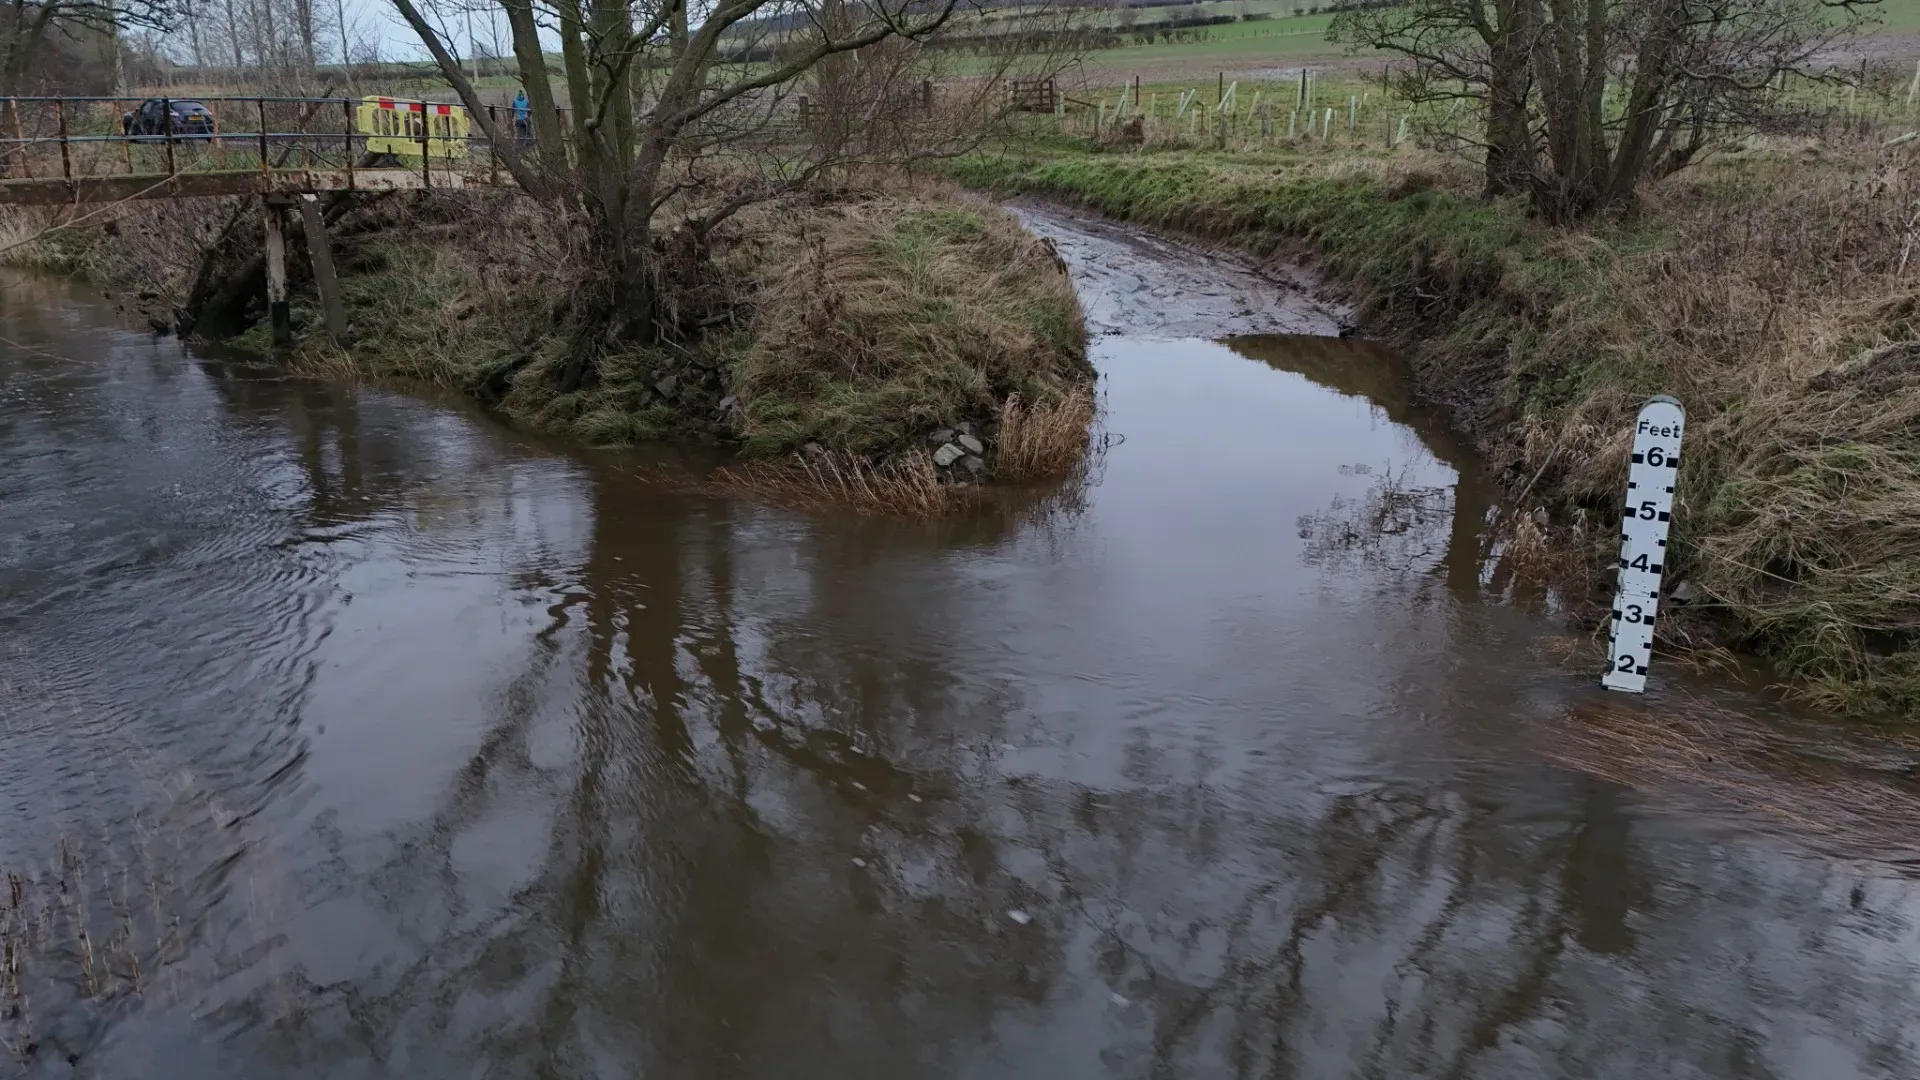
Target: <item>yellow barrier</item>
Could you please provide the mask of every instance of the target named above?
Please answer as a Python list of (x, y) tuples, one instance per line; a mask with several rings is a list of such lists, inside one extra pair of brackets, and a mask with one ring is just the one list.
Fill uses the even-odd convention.
[[(370, 153), (420, 157), (424, 148), (434, 157), (453, 158), (466, 156), (470, 125), (466, 110), (456, 105), (426, 103), (367, 96), (356, 110), (356, 126), (360, 135), (366, 136), (366, 148)], [(431, 136), (424, 144), (423, 136)]]

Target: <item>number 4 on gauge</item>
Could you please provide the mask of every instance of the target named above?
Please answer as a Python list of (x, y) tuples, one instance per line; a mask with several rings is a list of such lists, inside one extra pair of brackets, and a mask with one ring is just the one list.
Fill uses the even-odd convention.
[(1650, 399), (1637, 416), (1622, 523), (1618, 590), (1612, 610), (1610, 668), (1601, 681), (1606, 688), (1630, 692), (1644, 692), (1652, 648), (1654, 621), (1660, 597), (1684, 422), (1684, 411), (1675, 399), (1663, 396)]

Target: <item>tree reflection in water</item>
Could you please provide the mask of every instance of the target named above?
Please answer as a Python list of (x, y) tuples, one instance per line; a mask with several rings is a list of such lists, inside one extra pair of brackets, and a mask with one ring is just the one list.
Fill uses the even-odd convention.
[[(168, 777), (184, 769), (228, 810), (178, 847), (185, 948), (177, 993), (82, 1004), (62, 1033), (100, 1075), (893, 1077), (1808, 1076), (1920, 1075), (1911, 1029), (1920, 928), (1912, 885), (1874, 865), (1786, 853), (1739, 830), (1647, 813), (1643, 797), (1578, 771), (1546, 768), (1520, 743), (1580, 718), (1580, 691), (1530, 653), (1541, 626), (1522, 612), (1481, 604), (1488, 497), (1465, 456), (1349, 344), (1261, 338), (1233, 348), (1371, 404), (1402, 437), (1461, 476), (1444, 495), (1351, 504), (1382, 521), (1411, 589), (1357, 561), (1331, 586), (1286, 527), (1309, 502), (1285, 506), (1272, 535), (1205, 547), (1190, 522), (1169, 521), (1152, 471), (1116, 475), (1076, 516), (1007, 509), (930, 527), (776, 511), (634, 483), (615, 457), (565, 458), (436, 406), (206, 364), (31, 372), (6, 408), (16, 517), (0, 523), (12, 607), (0, 628), (33, 645), (22, 664), (79, 672), (90, 710), (69, 726), (9, 727), (6, 791), (25, 812), (0, 841), (38, 843), (41, 823), (85, 819), (109, 834), (142, 811), (103, 747)], [(1233, 519), (1207, 492), (1183, 492), (1188, 510)], [(1332, 460), (1285, 479), (1324, 493)], [(1771, 767), (1756, 750), (1726, 789)], [(30, 530), (70, 520), (57, 544)]]

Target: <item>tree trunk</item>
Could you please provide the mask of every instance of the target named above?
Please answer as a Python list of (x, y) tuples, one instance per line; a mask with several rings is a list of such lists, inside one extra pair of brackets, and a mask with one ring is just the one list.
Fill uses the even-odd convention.
[(530, 0), (504, 0), (521, 81), (526, 90), (536, 145), (544, 160), (551, 162), (564, 161), (564, 143), (549, 74)]
[(295, 0), (294, 9), (300, 37), (301, 55), (305, 71), (311, 73), (317, 69), (315, 24), (313, 14), (313, 0)]
[(242, 50), (242, 39), (234, 0), (225, 0), (225, 7), (229, 40), (231, 47), (235, 77), (237, 78), (244, 69), (244, 62)]
[(1530, 0), (1496, 4), (1497, 24), (1486, 27), (1493, 32), (1488, 44), (1488, 110), (1484, 172), (1484, 192), (1489, 198), (1525, 191), (1533, 179), (1535, 162), (1528, 111), (1530, 93), (1528, 48), (1535, 24)]
[(13, 25), (8, 37), (4, 65), (0, 65), (0, 96), (12, 96), (18, 93), (24, 84), (31, 61), (41, 46), (53, 17), (59, 10), (59, 4), (50, 2), (38, 8), (31, 22), (25, 19), (25, 6), (22, 0), (15, 0), (11, 17)]
[(203, 47), (203, 41), (200, 29), (198, 17), (190, 8), (186, 15), (193, 61), (196, 68), (203, 68), (207, 66), (207, 60)]
[(278, 46), (277, 31), (274, 20), (273, 0), (257, 0), (258, 4), (256, 11), (258, 17), (261, 21), (257, 29), (261, 35), (259, 52), (262, 67), (270, 66)]
[[(812, 137), (818, 145), (838, 151), (853, 133), (852, 126), (857, 103), (853, 101), (855, 76), (852, 57), (844, 53), (823, 57), (814, 67), (813, 78), (818, 118), (813, 121)], [(821, 10), (821, 24), (828, 38), (839, 38), (850, 32), (851, 20), (844, 0), (824, 0)]]
[(577, 0), (555, 0), (555, 6), (560, 16), (563, 65), (567, 81), (572, 117), (574, 146), (582, 171), (589, 171), (596, 153), (588, 125), (593, 115), (591, 100), (591, 86), (586, 49), (582, 37), (585, 27)]
[(1588, 214), (1600, 203), (1605, 182), (1604, 130), (1598, 125), (1598, 103), (1590, 99), (1586, 45), (1589, 39), (1587, 5), (1575, 0), (1550, 0), (1543, 44), (1534, 50), (1552, 174), (1546, 183), (1535, 183), (1534, 206), (1546, 218), (1559, 223)]
[(343, 77), (350, 95), (357, 96), (348, 35), (348, 26), (344, 6), (344, 0), (335, 0), (336, 14), (340, 39), (340, 55)]
[(101, 61), (108, 71), (113, 94), (118, 95), (125, 93), (125, 79), (124, 58), (120, 40), (120, 18), (114, 0), (107, 0), (102, 6), (104, 18), (99, 25)]
[(1648, 166), (1655, 141), (1667, 122), (1666, 94), (1678, 38), (1682, 31), (1678, 24), (1684, 16), (1677, 0), (1666, 0), (1651, 19), (1636, 60), (1634, 81), (1627, 105), (1626, 121), (1612, 162), (1603, 200), (1608, 205), (1617, 205), (1630, 199)]
[(634, 120), (632, 76), (638, 61), (631, 53), (633, 33), (627, 0), (593, 0), (591, 14), (597, 47), (593, 52), (592, 78), (596, 105), (597, 131), (604, 136), (602, 152), (616, 168), (622, 169), (634, 159)]

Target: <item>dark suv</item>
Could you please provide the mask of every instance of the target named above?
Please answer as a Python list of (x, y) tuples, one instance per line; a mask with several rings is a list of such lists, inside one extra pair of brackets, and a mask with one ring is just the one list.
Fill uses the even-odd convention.
[(132, 137), (208, 138), (214, 134), (214, 116), (203, 103), (194, 100), (152, 98), (122, 116), (123, 134)]

